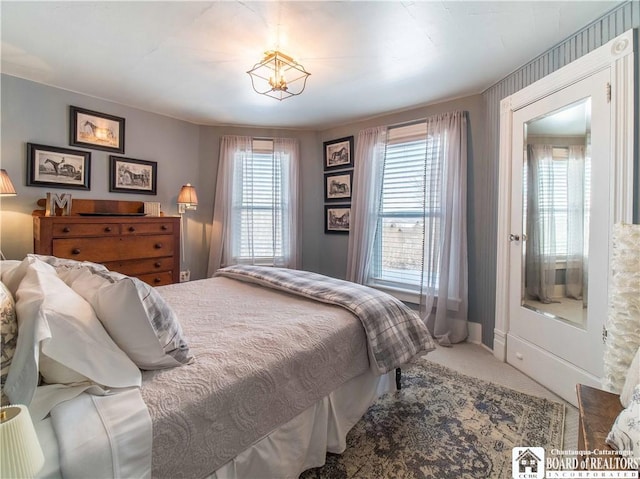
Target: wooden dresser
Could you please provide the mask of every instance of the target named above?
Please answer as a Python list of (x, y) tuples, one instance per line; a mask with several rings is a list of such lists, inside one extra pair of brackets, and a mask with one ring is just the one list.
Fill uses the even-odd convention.
[(576, 387), (577, 393), (579, 413), (578, 435), (578, 451), (593, 451), (593, 455), (579, 455), (581, 469), (598, 470), (598, 464), (617, 456), (613, 449), (606, 443), (606, 438), (612, 427), (617, 417), (623, 409), (619, 395), (578, 383)]
[(90, 261), (103, 264), (109, 269), (138, 278), (154, 286), (164, 285), (179, 282), (180, 262), (180, 218), (168, 216), (151, 217), (141, 215), (144, 203), (136, 202), (85, 200), (73, 200), (71, 215), (65, 216), (44, 216), (44, 210), (33, 211), (34, 252), (38, 254), (49, 255), (83, 261)]

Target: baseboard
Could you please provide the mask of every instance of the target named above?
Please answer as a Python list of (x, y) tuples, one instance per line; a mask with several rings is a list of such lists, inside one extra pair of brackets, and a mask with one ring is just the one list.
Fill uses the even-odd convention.
[(468, 322), (468, 336), (466, 341), (471, 343), (476, 344), (482, 345), (482, 324), (473, 322)]

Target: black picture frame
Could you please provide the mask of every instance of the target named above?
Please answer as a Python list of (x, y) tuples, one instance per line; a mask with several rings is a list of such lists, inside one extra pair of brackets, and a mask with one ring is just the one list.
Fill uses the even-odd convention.
[(339, 205), (325, 205), (325, 212), (324, 216), (325, 232), (327, 234), (348, 234), (350, 229), (350, 214), (351, 206), (348, 204)]
[(353, 168), (354, 164), (354, 136), (350, 136), (334, 140), (323, 142), (324, 150), (324, 170), (344, 169)]
[(85, 147), (117, 153), (124, 154), (125, 150), (125, 118), (86, 109), (70, 105), (70, 145)]
[(109, 155), (109, 191), (117, 193), (129, 193), (157, 195), (157, 162)]
[(347, 171), (342, 171), (327, 173), (324, 174), (324, 196), (325, 202), (343, 202), (351, 200), (353, 179), (353, 170), (345, 170)]
[(26, 185), (30, 186), (54, 188), (90, 190), (91, 166), (91, 152), (31, 143), (27, 143), (27, 174)]

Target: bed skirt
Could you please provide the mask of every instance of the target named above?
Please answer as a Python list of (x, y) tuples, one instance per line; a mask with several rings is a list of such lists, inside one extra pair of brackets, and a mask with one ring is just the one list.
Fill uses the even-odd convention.
[(270, 478), (274, 479), (297, 478), (304, 470), (325, 465), (326, 452), (341, 453), (346, 449), (346, 437), (348, 432), (361, 418), (367, 410), (380, 395), (396, 390), (395, 370), (379, 377), (368, 371), (347, 382), (286, 423), (264, 437), (213, 473), (209, 479), (220, 479)]
[[(304, 470), (324, 465), (326, 453), (342, 453), (346, 447), (346, 436), (349, 431), (361, 418), (374, 401), (382, 394), (396, 390), (394, 371), (378, 377), (368, 370), (366, 372), (348, 381), (291, 420), (264, 437), (213, 473), (209, 479), (284, 478), (297, 478)], [(46, 457), (45, 465), (37, 477), (49, 479), (61, 479), (61, 474), (58, 453), (58, 444), (49, 418), (35, 424), (37, 433)]]

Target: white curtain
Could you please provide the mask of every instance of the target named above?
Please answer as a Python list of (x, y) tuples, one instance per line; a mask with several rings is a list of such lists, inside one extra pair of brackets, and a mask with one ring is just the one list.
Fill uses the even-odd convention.
[(372, 253), (380, 205), (380, 196), (386, 139), (386, 127), (374, 127), (359, 132), (356, 143), (356, 152), (354, 160), (354, 174), (352, 190), (351, 219), (348, 246), (347, 280), (354, 282), (364, 284), (368, 276), (373, 257)]
[[(420, 312), (431, 332), (441, 345), (447, 346), (465, 340), (468, 335), (467, 315), (468, 311), (468, 274), (466, 212), (467, 184), (467, 121), (465, 112), (454, 112), (427, 118), (427, 148), (433, 148), (440, 156), (437, 168), (427, 168), (425, 182), (426, 205), (440, 204), (440, 214), (431, 214), (425, 209), (425, 227), (423, 275), (420, 298)], [(426, 278), (433, 278), (436, 271), (438, 272), (436, 281), (429, 284)], [(439, 200), (434, 195), (439, 195)]]
[[(208, 275), (211, 276), (219, 268), (235, 263), (233, 243), (235, 233), (233, 229), (234, 223), (234, 187), (238, 173), (236, 170), (238, 165), (250, 160), (253, 154), (253, 141), (252, 137), (236, 136), (223, 136), (221, 140), (214, 209), (208, 269)], [(283, 161), (284, 168), (280, 173), (283, 177), (282, 200), (279, 207), (283, 209), (280, 216), (283, 220), (282, 231), (283, 255), (273, 258), (273, 265), (294, 268), (298, 267), (300, 254), (298, 230), (299, 200), (299, 148), (297, 140), (277, 138), (273, 142), (273, 154), (275, 159), (288, 156), (288, 161)], [(244, 258), (243, 262), (252, 263), (251, 258)]]
[(567, 201), (568, 205), (567, 222), (567, 252), (566, 275), (566, 293), (568, 298), (580, 299), (584, 298), (583, 302), (586, 307), (586, 296), (583, 290), (585, 284), (586, 266), (585, 244), (588, 232), (585, 227), (585, 189), (586, 185), (585, 178), (585, 146), (570, 146), (568, 152), (567, 175)]
[[(426, 195), (440, 195), (441, 213), (434, 215), (425, 209), (424, 269), (420, 295), (420, 311), (431, 332), (443, 346), (464, 341), (468, 334), (467, 315), (468, 278), (466, 221), (467, 121), (465, 112), (455, 112), (427, 119), (427, 147), (438, 147), (440, 169), (425, 168)], [(386, 143), (386, 127), (363, 130), (357, 138), (348, 257), (347, 277), (351, 282), (366, 283), (370, 273), (380, 202)], [(433, 278), (436, 270), (437, 282), (428, 286), (428, 278)], [(425, 200), (431, 202), (436, 200), (432, 197)]]
[(299, 206), (300, 202), (299, 179), (299, 143), (297, 139), (285, 138), (275, 138), (273, 154), (276, 162), (283, 165), (283, 186), (281, 207), (281, 216), (283, 220), (283, 249), (281, 258), (277, 258), (273, 265), (296, 269), (301, 265), (301, 249), (300, 245), (301, 237), (298, 233), (299, 217), (300, 211)]
[(555, 286), (556, 264), (555, 212), (553, 206), (553, 194), (552, 189), (554, 184), (553, 149), (551, 145), (529, 144), (527, 148), (527, 196), (526, 225), (527, 237), (525, 259), (525, 285), (527, 298), (538, 300), (543, 303), (551, 303)]

